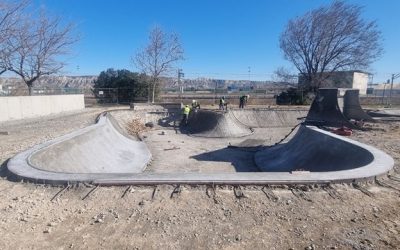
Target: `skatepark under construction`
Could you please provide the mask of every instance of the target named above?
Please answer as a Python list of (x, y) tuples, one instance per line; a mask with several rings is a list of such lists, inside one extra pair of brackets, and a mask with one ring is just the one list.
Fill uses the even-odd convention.
[[(310, 108), (279, 108), (212, 110), (199, 110), (191, 112), (187, 126), (180, 126), (181, 110), (173, 105), (149, 105), (137, 106), (133, 109), (111, 111), (100, 114), (95, 124), (39, 145), (18, 154), (8, 161), (7, 167), (10, 172), (20, 178), (42, 183), (61, 184), (84, 182), (101, 185), (196, 184), (231, 184), (235, 185), (280, 184), (298, 184), (344, 182), (350, 182), (369, 179), (386, 173), (393, 168), (394, 162), (391, 156), (376, 148), (330, 132), (329, 128), (344, 126), (353, 129), (363, 129), (362, 124), (366, 122), (379, 122), (379, 118), (373, 118), (363, 111), (359, 103), (357, 90), (320, 89)], [(127, 125), (134, 119), (140, 120), (143, 124), (151, 122), (154, 126), (135, 135), (128, 134)]]

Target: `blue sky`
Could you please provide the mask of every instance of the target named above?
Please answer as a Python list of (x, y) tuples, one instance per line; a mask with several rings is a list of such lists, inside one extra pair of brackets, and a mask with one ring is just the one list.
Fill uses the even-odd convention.
[[(290, 63), (284, 60), (278, 44), (279, 36), (289, 19), (303, 14), (308, 11), (331, 1), (312, 0), (185, 0), (69, 0), (34, 0), (34, 5), (45, 7), (49, 12), (63, 16), (66, 21), (74, 22), (82, 39), (75, 45), (72, 56), (68, 60), (68, 66), (64, 69), (68, 75), (98, 75), (101, 71), (111, 67), (118, 69), (124, 68), (136, 71), (130, 59), (135, 52), (146, 44), (148, 32), (156, 23), (169, 32), (178, 32), (185, 50), (185, 60), (179, 64), (187, 78), (208, 77), (223, 79), (249, 79), (248, 70), (250, 66), (250, 78), (257, 80), (271, 79), (271, 74), (278, 66), (292, 67)], [(397, 32), (400, 24), (400, 0), (351, 0), (350, 2), (365, 6), (363, 17), (368, 20), (376, 20), (382, 32), (385, 53), (381, 59), (372, 65), (371, 72), (376, 73), (374, 82), (387, 80), (391, 74), (400, 72), (399, 62), (400, 56), (399, 44), (400, 32)]]

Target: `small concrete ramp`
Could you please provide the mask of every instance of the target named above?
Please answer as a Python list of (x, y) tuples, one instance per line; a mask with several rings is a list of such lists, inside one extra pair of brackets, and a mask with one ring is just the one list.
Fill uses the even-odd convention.
[(320, 125), (325, 126), (341, 127), (344, 126), (355, 129), (361, 129), (348, 121), (350, 120), (345, 117), (340, 108), (338, 102), (338, 88), (320, 88), (312, 104), (306, 118), (306, 124), (320, 126)]
[[(355, 178), (361, 178), (365, 176), (372, 176), (384, 173), (388, 171), (393, 167), (394, 161), (389, 155), (375, 148), (331, 133), (314, 127), (302, 125), (294, 137), (287, 143), (264, 149), (255, 154), (255, 162), (259, 169), (264, 172), (288, 172), (292, 171), (319, 172), (332, 172), (332, 178), (338, 178), (349, 179), (352, 175)], [(339, 176), (334, 176), (334, 174), (339, 174)]]
[(151, 154), (145, 143), (133, 140), (122, 134), (117, 125), (113, 123), (112, 118), (108, 115), (101, 115), (97, 123), (93, 125), (64, 136), (36, 146), (15, 156), (9, 161), (7, 166), (10, 171), (16, 175), (27, 179), (40, 180), (46, 179), (51, 180), (86, 181), (113, 174), (139, 173), (143, 171), (151, 159)]
[(241, 123), (236, 119), (234, 118), (230, 112), (220, 111), (202, 110), (198, 110), (195, 112), (191, 112), (187, 126), (182, 126), (182, 131), (190, 134), (194, 136), (206, 137), (215, 138), (236, 137), (240, 137), (252, 134), (250, 128)]
[(368, 111), (368, 114), (374, 117), (400, 117), (400, 109), (382, 109), (380, 110), (372, 110)]
[(307, 111), (303, 109), (289, 109), (285, 110), (277, 109), (253, 109), (249, 110), (245, 109), (233, 109), (229, 110), (235, 118), (243, 124), (249, 127), (256, 128), (265, 128), (288, 127), (292, 127), (296, 125), (302, 121), (299, 120), (307, 115)]
[(346, 89), (343, 98), (343, 105), (342, 109), (344, 116), (348, 118), (349, 119), (353, 119), (359, 121), (363, 120), (361, 121), (375, 122), (375, 120), (362, 109), (359, 100), (359, 90), (357, 89)]

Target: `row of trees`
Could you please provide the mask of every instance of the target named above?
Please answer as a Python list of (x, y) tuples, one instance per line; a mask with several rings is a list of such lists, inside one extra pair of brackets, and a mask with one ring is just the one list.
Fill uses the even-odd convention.
[(42, 76), (58, 73), (64, 67), (65, 63), (60, 58), (68, 53), (70, 48), (78, 39), (73, 34), (74, 28), (73, 24), (63, 24), (60, 17), (55, 17), (51, 16), (42, 9), (37, 11), (33, 11), (30, 0), (12, 1), (3, 1), (0, 2), (0, 75), (8, 71), (12, 72), (19, 76), (25, 82), (29, 89), (31, 95), (34, 82)]
[(94, 83), (94, 91), (95, 95), (101, 99), (105, 96), (98, 95), (99, 91), (107, 91), (107, 89), (118, 89), (118, 91), (107, 95), (106, 98), (115, 99), (122, 103), (129, 103), (135, 100), (141, 99), (146, 98), (144, 99), (150, 100), (148, 98), (150, 91), (151, 81), (150, 77), (143, 73), (137, 73), (124, 69), (117, 70), (110, 68), (106, 70), (101, 72), (98, 77)]

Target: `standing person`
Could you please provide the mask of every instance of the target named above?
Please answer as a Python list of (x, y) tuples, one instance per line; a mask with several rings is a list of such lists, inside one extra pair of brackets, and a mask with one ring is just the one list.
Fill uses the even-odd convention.
[(200, 105), (199, 102), (195, 101), (197, 100), (192, 100), (192, 108), (193, 110), (200, 109)]
[(219, 109), (221, 110), (225, 110), (226, 106), (225, 102), (225, 98), (226, 97), (222, 96), (219, 101)]
[(182, 110), (182, 117), (183, 115), (181, 123), (182, 125), (186, 125), (188, 124), (188, 120), (191, 109), (189, 106), (190, 105), (185, 105), (185, 106)]
[(244, 101), (244, 106), (247, 106), (248, 101), (250, 96), (248, 95), (246, 95)]
[(239, 97), (239, 108), (243, 109), (244, 108), (245, 96), (243, 95)]

